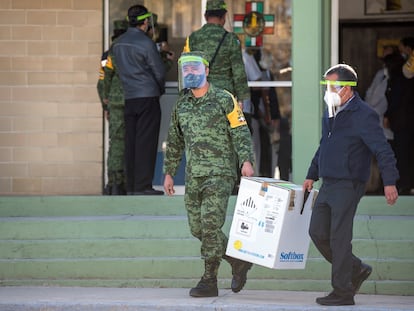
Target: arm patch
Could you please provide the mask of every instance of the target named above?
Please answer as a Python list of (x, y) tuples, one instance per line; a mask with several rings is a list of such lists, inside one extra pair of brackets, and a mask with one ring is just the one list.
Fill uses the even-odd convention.
[(233, 110), (228, 115), (227, 113), (227, 118), (230, 124), (231, 129), (232, 128), (236, 128), (240, 126), (247, 125), (247, 123), (242, 110), (241, 109), (237, 101), (234, 97), (230, 92), (226, 91), (231, 97), (233, 101)]
[(110, 56), (108, 56), (105, 66), (106, 67), (112, 70), (113, 70), (112, 57)]

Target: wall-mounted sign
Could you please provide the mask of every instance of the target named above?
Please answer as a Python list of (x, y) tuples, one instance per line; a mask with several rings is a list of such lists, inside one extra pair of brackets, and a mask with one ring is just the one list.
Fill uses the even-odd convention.
[(248, 47), (256, 46), (259, 47), (263, 45), (263, 35), (269, 34), (273, 34), (274, 28), (274, 22), (275, 18), (274, 15), (268, 14), (263, 14), (263, 2), (251, 1), (245, 3), (245, 14), (234, 14), (234, 25), (233, 31), (237, 34), (241, 34), (245, 36), (245, 46)]

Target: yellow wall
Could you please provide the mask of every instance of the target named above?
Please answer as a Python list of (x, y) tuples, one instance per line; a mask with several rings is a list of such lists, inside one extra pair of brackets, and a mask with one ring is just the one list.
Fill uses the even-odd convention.
[(96, 90), (99, 62), (102, 51), (102, 0), (0, 0), (0, 195), (10, 195), (97, 194), (101, 193), (102, 167), (102, 113)]

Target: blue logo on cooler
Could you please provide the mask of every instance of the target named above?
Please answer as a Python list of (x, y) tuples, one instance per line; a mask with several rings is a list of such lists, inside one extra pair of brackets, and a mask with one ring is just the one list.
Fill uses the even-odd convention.
[(289, 252), (282, 252), (280, 255), (280, 262), (303, 262), (304, 260), (304, 255), (303, 253)]

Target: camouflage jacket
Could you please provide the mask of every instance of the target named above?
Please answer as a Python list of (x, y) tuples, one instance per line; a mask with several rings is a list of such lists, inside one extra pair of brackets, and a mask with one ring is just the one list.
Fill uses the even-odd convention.
[(103, 94), (104, 98), (109, 99), (108, 107), (110, 111), (111, 106), (124, 106), (124, 95), (121, 81), (119, 76), (117, 72), (115, 63), (114, 56), (111, 50), (109, 50), (106, 64), (104, 68), (103, 90)]
[[(242, 101), (250, 98), (250, 92), (248, 86), (242, 55), (240, 43), (237, 36), (233, 33), (229, 32), (222, 43), (214, 61), (210, 69), (208, 80), (220, 88), (226, 89), (236, 96), (238, 101)], [(203, 51), (207, 56), (210, 62), (226, 30), (222, 26), (210, 23), (207, 23), (200, 29), (192, 33), (187, 39), (187, 43), (184, 48), (184, 52), (195, 51)]]
[(100, 63), (99, 72), (99, 76), (97, 84), (97, 90), (101, 103), (103, 111), (104, 110), (108, 110), (107, 104), (104, 103), (104, 93), (103, 95), (104, 89), (104, 68), (106, 64), (108, 55), (108, 51), (105, 51), (102, 55)]
[(164, 173), (175, 176), (184, 150), (186, 158), (186, 176), (197, 177), (215, 175), (236, 177), (238, 166), (247, 161), (253, 162), (253, 156), (251, 136), (242, 112), (235, 98), (228, 92), (211, 84), (205, 95), (199, 98), (194, 97), (191, 91), (181, 93), (173, 109), (167, 141), (167, 148), (164, 163)]

